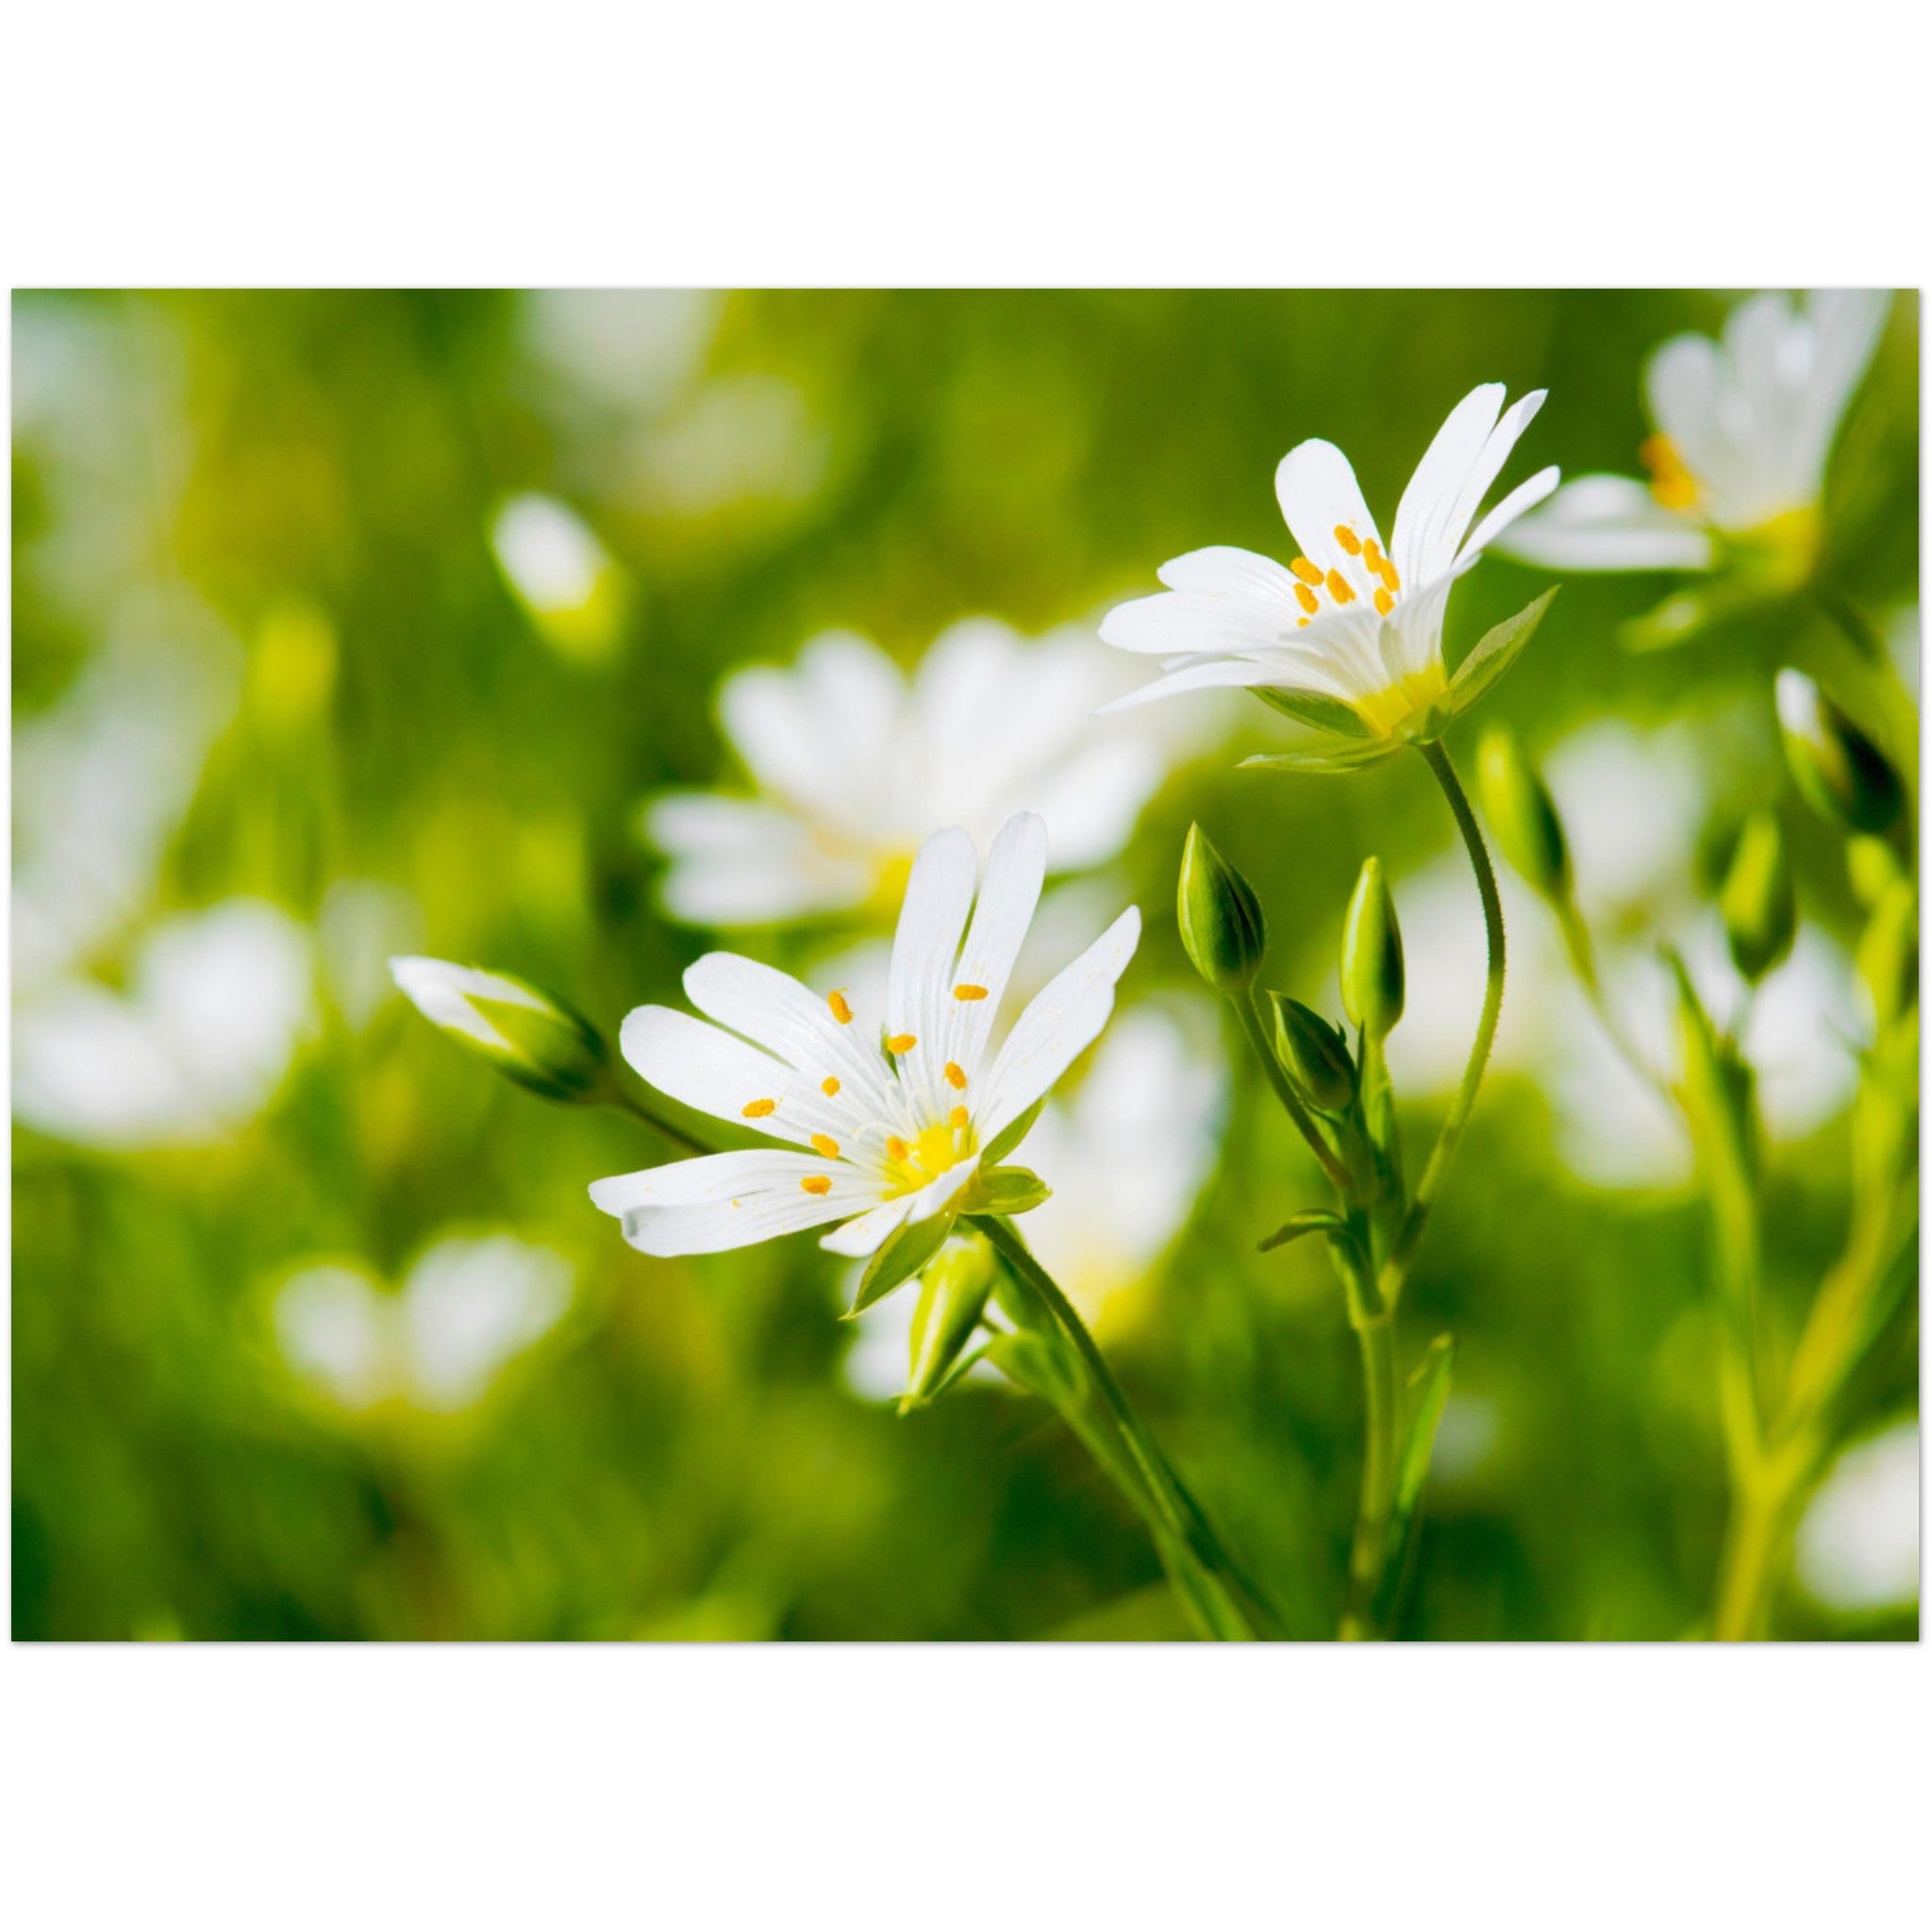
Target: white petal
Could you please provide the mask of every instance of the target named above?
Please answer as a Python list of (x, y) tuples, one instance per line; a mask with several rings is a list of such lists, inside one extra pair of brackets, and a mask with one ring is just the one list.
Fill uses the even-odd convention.
[(1817, 291), (1809, 299), (1807, 313), (1812, 334), (1812, 357), (1798, 414), (1795, 460), (1820, 481), (1840, 424), (1874, 355), (1883, 330), (1891, 295), (1884, 290)]
[(661, 796), (649, 807), (643, 823), (647, 837), (674, 860), (658, 887), (659, 901), (674, 919), (698, 925), (737, 926), (786, 922), (818, 912), (846, 909), (864, 902), (874, 887), (872, 862), (857, 852), (838, 853), (791, 812), (760, 802), (688, 791)]
[(1514, 522), (1550, 496), (1559, 487), (1560, 470), (1555, 465), (1545, 468), (1507, 494), (1480, 522), (1457, 554), (1455, 565), (1457, 575), (1474, 564), (1490, 543)]
[(821, 1239), (819, 1245), (826, 1251), (856, 1258), (871, 1257), (908, 1219), (914, 1196), (901, 1195), (844, 1223)]
[(922, 847), (911, 871), (894, 939), (887, 990), (886, 1030), (889, 1037), (911, 1035), (914, 1044), (894, 1058), (902, 1086), (916, 1111), (928, 1121), (943, 1115), (944, 1033), (949, 1023), (957, 960), (974, 894), (976, 862), (972, 840), (956, 826), (934, 834)]
[(1275, 485), (1279, 506), (1301, 551), (1324, 572), (1350, 567), (1353, 557), (1336, 540), (1337, 527), (1349, 527), (1361, 544), (1374, 537), (1379, 545), (1379, 531), (1369, 511), (1351, 465), (1340, 448), (1322, 439), (1311, 439), (1294, 447), (1277, 467)]
[(721, 952), (705, 955), (685, 971), (683, 985), (694, 1007), (716, 1024), (762, 1046), (800, 1076), (788, 1090), (792, 1095), (824, 1098), (822, 1083), (829, 1074), (841, 1083), (835, 1106), (821, 1123), (816, 1107), (799, 1123), (810, 1131), (822, 1124), (835, 1135), (847, 1128), (854, 1112), (876, 1119), (888, 1109), (891, 1079), (877, 1054), (875, 1032), (859, 1020), (839, 1023), (827, 1000), (779, 970), (734, 954)]
[[(660, 1257), (716, 1253), (842, 1219), (876, 1205), (877, 1192), (846, 1164), (775, 1150), (752, 1150), (708, 1156), (598, 1181), (589, 1190), (594, 1206), (621, 1219), (625, 1241), (644, 1253)], [(825, 1193), (808, 1192), (801, 1183), (823, 1174), (833, 1182)]]
[(974, 1121), (983, 1141), (991, 1140), (1046, 1091), (1103, 1027), (1112, 1008), (1114, 988), (1131, 958), (1141, 932), (1139, 908), (1130, 907), (1090, 948), (1051, 981), (1022, 1014), (1001, 1050), (988, 1079)]
[(1710, 538), (1695, 521), (1658, 504), (1646, 487), (1632, 479), (1602, 475), (1580, 477), (1557, 491), (1545, 508), (1516, 522), (1497, 547), (1505, 554), (1550, 568), (1595, 570), (1707, 569), (1713, 560)]
[(497, 1028), (471, 1004), (473, 999), (480, 998), (542, 1011), (548, 1008), (529, 989), (493, 974), (432, 958), (412, 956), (393, 958), (389, 963), (394, 983), (430, 1022), (497, 1050), (508, 1051), (509, 1046)]
[(1293, 636), (1300, 611), (1291, 599), (1277, 604), (1251, 598), (1173, 591), (1158, 593), (1115, 607), (1101, 623), (1099, 633), (1105, 642), (1124, 650), (1158, 656), (1179, 653), (1221, 653), (1272, 647)]
[[(976, 1074), (983, 1051), (1039, 899), (1045, 874), (1048, 849), (1045, 822), (1035, 813), (1018, 813), (1003, 827), (990, 851), (971, 925), (935, 1028), (938, 1065), (956, 1064), (971, 1078)], [(972, 988), (979, 997), (960, 1000), (957, 988)]]
[[(804, 1145), (814, 1126), (791, 1102), (801, 1082), (789, 1066), (723, 1029), (669, 1008), (647, 1006), (634, 1009), (624, 1021), (619, 1042), (625, 1058), (650, 1086), (671, 1098), (716, 1118)], [(746, 1107), (768, 1100), (779, 1102), (775, 1110), (761, 1116), (746, 1115)]]
[(1398, 505), (1391, 556), (1404, 583), (1421, 583), (1443, 574), (1453, 554), (1461, 529), (1450, 530), (1466, 484), (1483, 457), (1507, 391), (1501, 383), (1480, 385), (1462, 399), (1444, 421), (1417, 467)]
[(1286, 567), (1270, 558), (1239, 547), (1210, 546), (1187, 553), (1163, 564), (1158, 574), (1162, 583), (1173, 591), (1249, 598), (1262, 603), (1278, 602), (1286, 606), (1293, 601), (1295, 578)]

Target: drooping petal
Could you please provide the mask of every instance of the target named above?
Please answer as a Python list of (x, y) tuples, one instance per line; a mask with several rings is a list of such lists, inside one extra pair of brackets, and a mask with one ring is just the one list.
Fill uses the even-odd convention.
[(1115, 985), (1132, 956), (1141, 928), (1138, 908), (1129, 908), (1091, 947), (1064, 970), (1027, 1006), (1007, 1039), (987, 1079), (983, 1100), (974, 1117), (982, 1141), (990, 1141), (1044, 1093), (1104, 1026), (1112, 1008)]
[[(1279, 506), (1300, 550), (1322, 571), (1345, 570), (1371, 538), (1380, 544), (1379, 533), (1347, 458), (1330, 441), (1313, 438), (1294, 447), (1277, 466), (1275, 484)], [(1357, 550), (1352, 551), (1337, 539), (1338, 528), (1353, 531)]]
[[(647, 1255), (668, 1257), (724, 1252), (860, 1213), (877, 1204), (877, 1191), (848, 1167), (809, 1155), (760, 1149), (708, 1156), (597, 1181), (589, 1190), (594, 1206), (621, 1220), (625, 1241)], [(807, 1180), (829, 1182), (824, 1191), (805, 1187)]]
[(1444, 573), (1461, 530), (1451, 528), (1465, 487), (1481, 460), (1507, 392), (1502, 383), (1489, 383), (1473, 390), (1450, 412), (1415, 470), (1397, 508), (1391, 556), (1404, 583), (1420, 583)]
[(1597, 475), (1578, 478), (1557, 491), (1545, 507), (1519, 520), (1497, 545), (1503, 553), (1548, 568), (1584, 570), (1708, 570), (1714, 558), (1710, 538), (1695, 520), (1661, 506), (1642, 484), (1626, 477)]

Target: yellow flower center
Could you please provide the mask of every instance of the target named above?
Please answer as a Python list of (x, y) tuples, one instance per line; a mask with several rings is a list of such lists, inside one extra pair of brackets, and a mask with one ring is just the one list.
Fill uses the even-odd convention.
[(911, 1143), (895, 1136), (887, 1141), (888, 1199), (918, 1191), (976, 1151), (976, 1137), (963, 1108), (955, 1109), (949, 1122), (926, 1126)]
[(1375, 734), (1390, 736), (1406, 721), (1438, 702), (1447, 691), (1447, 678), (1442, 665), (1437, 661), (1381, 691), (1353, 700), (1355, 709)]
[(1640, 447), (1640, 458), (1651, 473), (1650, 492), (1659, 505), (1674, 511), (1686, 512), (1695, 508), (1701, 494), (1700, 485), (1685, 463), (1674, 441), (1666, 435), (1657, 434), (1647, 438)]

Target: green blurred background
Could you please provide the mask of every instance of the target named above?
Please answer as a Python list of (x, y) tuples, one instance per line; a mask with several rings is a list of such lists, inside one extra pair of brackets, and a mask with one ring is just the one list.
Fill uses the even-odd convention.
[[(850, 626), (908, 663), (956, 618), (991, 613), (1029, 634), (1093, 620), (1180, 550), (1223, 541), (1285, 555), (1271, 474), (1304, 435), (1342, 442), (1384, 518), (1441, 415), (1478, 380), (1552, 391), (1511, 469), (1635, 470), (1644, 356), (1673, 331), (1718, 325), (1726, 299), (1690, 293), (24, 294), (13, 302), (15, 968), (13, 1633), (25, 1638), (997, 1638), (1180, 1635), (1147, 1538), (1049, 1412), (974, 1382), (908, 1421), (849, 1378), (840, 1267), (804, 1238), (709, 1260), (647, 1261), (588, 1205), (585, 1184), (656, 1158), (635, 1124), (530, 1099), (455, 1051), (388, 989), (384, 956), (418, 949), (554, 984), (609, 1027), (710, 943), (658, 912), (639, 804), (668, 785), (740, 784), (712, 711), (720, 674)], [(1724, 1514), (1702, 1214), (1665, 1127), (1632, 1159), (1591, 1108), (1587, 1041), (1559, 1080), (1538, 1061), (1572, 1020), (1550, 955), (1526, 937), (1510, 1002), (1556, 1017), (1492, 1075), (1404, 1310), (1407, 1349), (1453, 1328), (1459, 1373), (1404, 1636), (1672, 1638), (1704, 1609)], [(1783, 1028), (1793, 1098), (1774, 1136), (1768, 1290), (1789, 1320), (1842, 1239), (1851, 906), (1826, 839), (1784, 791), (1769, 676), (1816, 646), (1801, 624), (1715, 631), (1666, 655), (1625, 651), (1617, 631), (1669, 587), (1646, 578), (1576, 579), (1487, 711), (1517, 725), (1624, 883), (1603, 905), (1632, 948), (1692, 909), (1744, 811), (1776, 800), (1797, 848), (1807, 940)], [(1175, 1458), (1306, 1630), (1333, 1622), (1360, 1471), (1359, 1374), (1338, 1290), (1312, 1242), (1259, 1257), (1253, 1241), (1312, 1196), (1312, 1166), (1244, 1069), (1196, 1212), (1108, 1349)], [(1342, 905), (1362, 857), (1384, 854), (1408, 929), (1411, 982), (1480, 936), (1441, 803), (1417, 759), (1341, 780), (1233, 773), (1273, 726), (1251, 704), (1176, 762), (1105, 887), (1148, 915), (1124, 1002), (1191, 990), (1171, 909), (1181, 837), (1197, 817), (1260, 889), (1272, 924), (1269, 982), (1326, 1005)], [(1833, 471), (1843, 581), (1916, 679), (1918, 307), (1901, 296)], [(1875, 1436), (1895, 1501), (1812, 1531), (1778, 1625), (1792, 1636), (1915, 1631), (1916, 1587), (1885, 1569), (1918, 1384), (1916, 1307), (1905, 1308), (1856, 1390), (1855, 1434)], [(546, 614), (491, 549), (504, 505), (533, 494), (567, 508), (603, 549), (594, 596)], [(291, 1350), (279, 1313), (291, 1278), (337, 1270), (341, 1349), (418, 1364), (358, 1393)], [(1496, 558), (1458, 591), (1451, 654), (1551, 581)], [(440, 1357), (395, 1312), (425, 1253), (443, 1261)], [(1474, 981), (1453, 982), (1439, 1058), (1453, 1069), (1474, 1016)], [(1441, 1083), (1417, 1074), (1403, 1098), (1426, 1133)], [(466, 1330), (465, 1279), (512, 1312)], [(725, 941), (785, 959), (773, 935)]]

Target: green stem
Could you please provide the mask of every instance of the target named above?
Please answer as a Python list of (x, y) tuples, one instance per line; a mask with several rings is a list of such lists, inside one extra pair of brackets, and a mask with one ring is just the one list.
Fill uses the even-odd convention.
[(1353, 1182), (1348, 1170), (1324, 1138), (1308, 1111), (1287, 1078), (1260, 1016), (1257, 999), (1252, 990), (1230, 997), (1247, 1041), (1264, 1071), (1276, 1098), (1319, 1161), (1331, 1183), (1345, 1199), (1350, 1197)]
[(1578, 982), (1607, 1041), (1631, 1071), (1662, 1098), (1675, 1103), (1677, 1098), (1667, 1076), (1657, 1069), (1624, 1028), (1602, 981), (1591, 937), (1574, 898), (1566, 898), (1552, 905), (1568, 957)]
[(1348, 1605), (1340, 1632), (1345, 1641), (1374, 1637), (1374, 1607), (1380, 1591), (1393, 1503), (1396, 1448), (1396, 1375), (1391, 1316), (1385, 1310), (1378, 1315), (1355, 1318), (1363, 1364), (1366, 1449), (1360, 1500), (1351, 1553)]
[(1038, 1261), (1011, 1220), (996, 1215), (969, 1216), (972, 1224), (987, 1237), (1020, 1281), (1044, 1303), (1062, 1333), (1079, 1356), (1126, 1444), (1174, 1538), (1248, 1606), (1267, 1634), (1279, 1634), (1284, 1624), (1279, 1614), (1225, 1547), (1206, 1514), (1191, 1495), (1124, 1391), (1079, 1314), (1049, 1272)]
[(1474, 873), (1485, 920), (1488, 965), (1483, 1007), (1466, 1067), (1418, 1185), (1402, 1229), (1382, 1273), (1382, 1297), (1391, 1307), (1394, 1304), (1474, 1108), (1499, 1020), (1505, 982), (1506, 944), (1501, 903), (1493, 868), (1467, 797), (1442, 745), (1438, 741), (1418, 747), (1448, 801)]
[(651, 1106), (617, 1085), (613, 1080), (605, 1098), (605, 1104), (640, 1121), (658, 1135), (692, 1155), (708, 1155), (717, 1150), (683, 1127), (659, 1115)]

